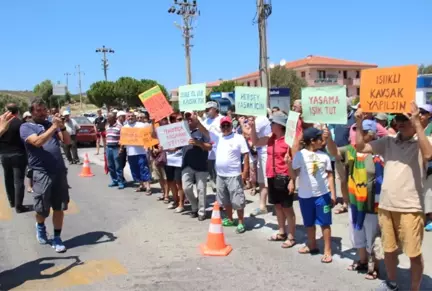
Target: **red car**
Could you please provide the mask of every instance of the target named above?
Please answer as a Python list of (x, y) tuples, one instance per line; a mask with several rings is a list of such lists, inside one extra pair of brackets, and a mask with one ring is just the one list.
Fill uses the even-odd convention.
[(80, 127), (80, 129), (77, 133), (77, 143), (80, 144), (90, 144), (95, 145), (96, 143), (96, 133), (94, 129), (94, 125), (87, 117), (83, 116), (77, 116), (73, 117), (70, 117), (77, 122)]

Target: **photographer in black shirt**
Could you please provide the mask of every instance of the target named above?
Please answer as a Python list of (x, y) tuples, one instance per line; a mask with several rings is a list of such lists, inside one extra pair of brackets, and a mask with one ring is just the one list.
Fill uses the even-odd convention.
[(11, 103), (6, 106), (6, 112), (0, 118), (0, 157), (4, 173), (5, 186), (9, 202), (11, 207), (16, 209), (17, 213), (27, 212), (29, 208), (22, 205), (24, 197), (25, 187), (24, 183), (26, 171), (27, 161), (26, 151), (23, 143), (20, 137), (20, 127), (23, 122), (22, 120), (18, 118), (18, 108), (16, 104)]

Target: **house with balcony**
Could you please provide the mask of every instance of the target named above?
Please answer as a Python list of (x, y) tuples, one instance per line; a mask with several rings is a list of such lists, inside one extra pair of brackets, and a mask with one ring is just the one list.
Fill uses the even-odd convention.
[[(361, 72), (363, 69), (376, 68), (378, 65), (362, 62), (345, 60), (327, 57), (309, 55), (302, 59), (285, 63), (286, 68), (296, 71), (297, 75), (305, 80), (310, 87), (338, 85), (346, 85), (347, 89), (347, 97), (353, 97), (360, 96), (360, 86)], [(244, 86), (257, 87), (261, 86), (261, 84), (258, 71), (240, 77), (232, 79), (232, 81), (236, 81)], [(207, 85), (208, 90), (218, 85), (224, 81), (221, 80), (209, 83)], [(178, 91), (176, 89), (171, 91), (172, 97), (177, 100)]]

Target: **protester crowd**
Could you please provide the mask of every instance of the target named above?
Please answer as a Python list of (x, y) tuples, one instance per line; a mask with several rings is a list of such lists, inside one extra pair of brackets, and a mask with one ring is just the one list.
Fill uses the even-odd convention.
[[(137, 184), (135, 191), (152, 196), (151, 181), (159, 181), (162, 194), (158, 198), (177, 213), (185, 212), (185, 204), (190, 204), (190, 216), (201, 221), (206, 219), (206, 207), (207, 183), (214, 191), (218, 202), (224, 211), (223, 227), (234, 227), (237, 233), (244, 233), (246, 229), (244, 211), (246, 203), (245, 190), (250, 189), (250, 195), (260, 194), (260, 207), (252, 211), (251, 216), (258, 216), (267, 213), (267, 204), (274, 205), (279, 230), (267, 240), (281, 243), (282, 248), (290, 248), (296, 245), (296, 216), (292, 206), (297, 195), (308, 240), (297, 252), (301, 254), (320, 254), (316, 239), (316, 225), (322, 229), (324, 245), (322, 263), (332, 263), (331, 235), (332, 215), (348, 212), (351, 242), (358, 250), (359, 260), (349, 266), (348, 270), (366, 273), (366, 279), (376, 279), (380, 277), (376, 252), (381, 239), (387, 276), (379, 290), (398, 290), (396, 278), (397, 257), (401, 248), (411, 261), (411, 290), (419, 290), (423, 269), (421, 248), (424, 230), (432, 230), (432, 183), (430, 163), (432, 156), (431, 133), (432, 105), (413, 106), (408, 114), (363, 113), (361, 108), (347, 104), (348, 118), (345, 125), (308, 124), (299, 118), (294, 142), (291, 147), (285, 142), (287, 114), (276, 107), (268, 111), (268, 116), (256, 117), (236, 115), (234, 106), (225, 116), (221, 115), (216, 102), (210, 101), (203, 112), (176, 112), (155, 123), (147, 113), (117, 110), (110, 111), (105, 119), (100, 113), (95, 122), (99, 138), (103, 143), (111, 182), (108, 187), (125, 188), (124, 168), (128, 163), (133, 179)], [(11, 206), (19, 212), (23, 211), (24, 181), (26, 166), (32, 171), (32, 188), (35, 201), (37, 239), (41, 244), (49, 243), (44, 222), (49, 213), (49, 208), (53, 207), (54, 238), (52, 245), (58, 253), (66, 250), (60, 238), (63, 216), (69, 200), (66, 168), (60, 150), (61, 143), (67, 151), (79, 126), (69, 123), (67, 111), (63, 120), (57, 112), (50, 117), (44, 103), (37, 100), (31, 104), (30, 120), (19, 120), (15, 104), (10, 104), (0, 119), (0, 152), (5, 174), (6, 189)], [(191, 138), (188, 145), (180, 148), (166, 149), (158, 145), (148, 148), (119, 144), (122, 128), (151, 128), (155, 136), (157, 127), (177, 122), (188, 122)], [(298, 99), (291, 109), (301, 114), (303, 109)], [(339, 207), (335, 207), (337, 203), (336, 189), (340, 189), (342, 197)], [(66, 158), (78, 162), (74, 152)], [(238, 219), (233, 218), (234, 209)]]

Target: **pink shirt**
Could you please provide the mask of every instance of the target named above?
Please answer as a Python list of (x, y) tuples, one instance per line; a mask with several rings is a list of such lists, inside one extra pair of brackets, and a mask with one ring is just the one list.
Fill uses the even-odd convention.
[[(381, 138), (388, 135), (388, 133), (386, 129), (379, 123), (377, 123), (377, 135), (380, 139)], [(351, 145), (353, 145), (355, 144), (356, 136), (356, 132), (355, 128), (356, 124), (353, 124), (350, 131), (350, 141)]]

